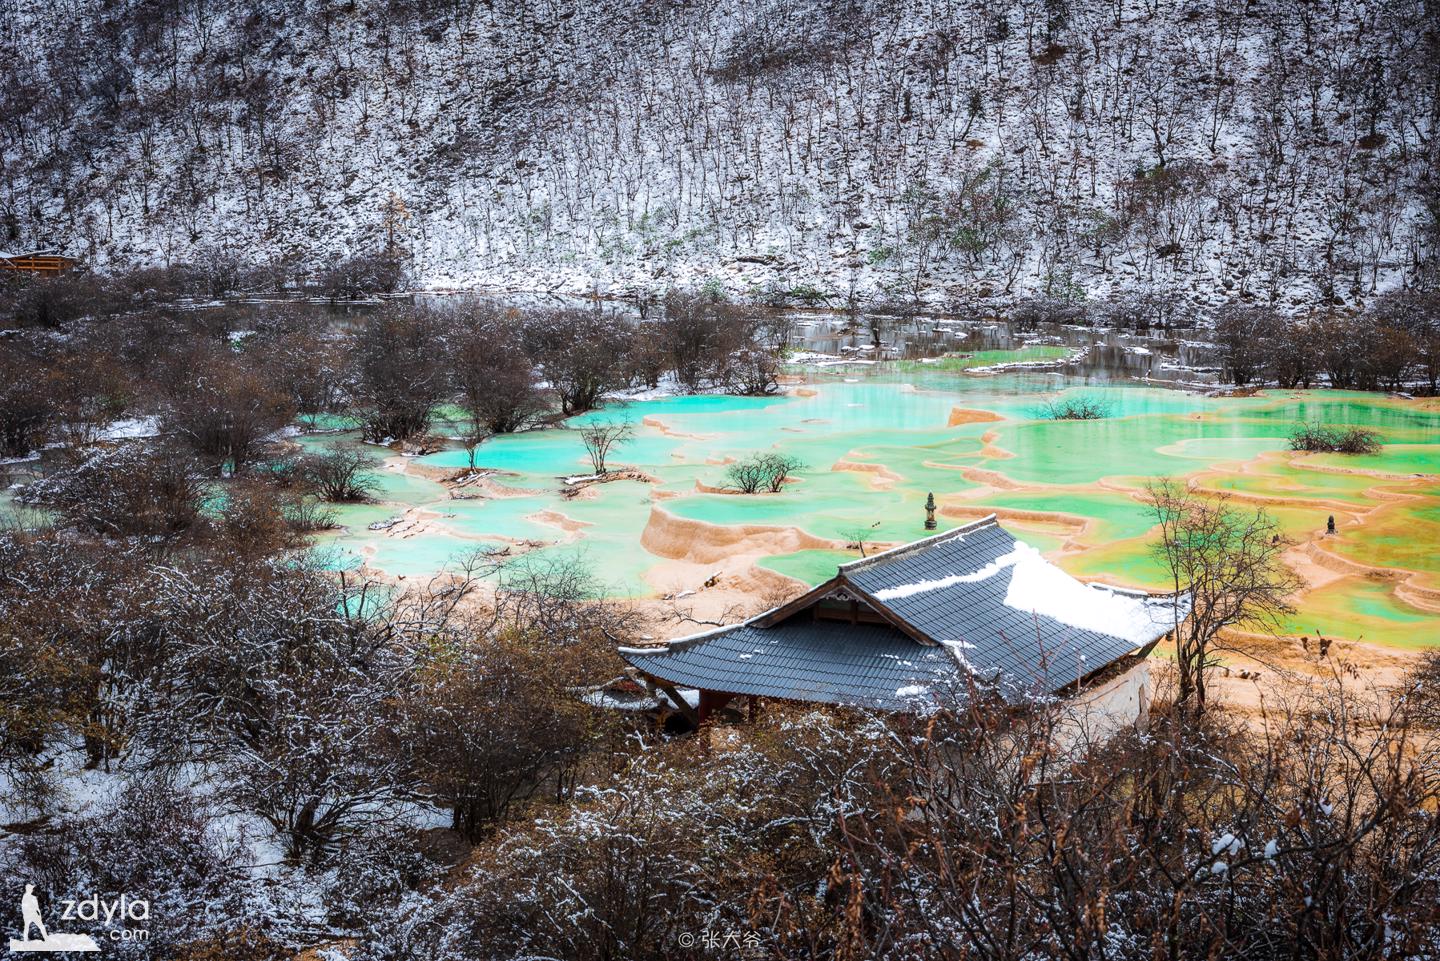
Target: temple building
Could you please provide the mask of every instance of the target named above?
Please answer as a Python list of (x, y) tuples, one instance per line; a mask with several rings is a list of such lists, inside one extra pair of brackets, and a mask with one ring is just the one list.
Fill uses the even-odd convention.
[(835, 576), (791, 602), (740, 623), (649, 647), (620, 647), (619, 652), (640, 679), (697, 724), (738, 698), (821, 703), (890, 711), (922, 712), (979, 684), (1012, 701), (1053, 694), (1104, 714), (1110, 724), (1143, 722), (1150, 695), (1147, 655), (1189, 610), (1186, 595), (1160, 595), (1083, 583), (1056, 567), (1000, 526), (992, 517), (839, 566)]

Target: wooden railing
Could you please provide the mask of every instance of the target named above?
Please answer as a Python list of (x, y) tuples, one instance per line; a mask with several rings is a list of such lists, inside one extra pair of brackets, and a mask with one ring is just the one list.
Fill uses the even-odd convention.
[(34, 254), (0, 259), (0, 269), (43, 274), (57, 274), (74, 266), (76, 262), (73, 258), (57, 255), (47, 255)]

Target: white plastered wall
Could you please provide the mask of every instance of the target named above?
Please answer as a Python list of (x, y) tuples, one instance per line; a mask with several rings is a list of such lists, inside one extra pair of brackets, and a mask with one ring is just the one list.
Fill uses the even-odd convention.
[(1072, 696), (1063, 705), (1056, 733), (1057, 746), (1065, 750), (1105, 741), (1127, 727), (1146, 727), (1153, 689), (1151, 683), (1149, 658), (1141, 658), (1124, 672), (1106, 678)]

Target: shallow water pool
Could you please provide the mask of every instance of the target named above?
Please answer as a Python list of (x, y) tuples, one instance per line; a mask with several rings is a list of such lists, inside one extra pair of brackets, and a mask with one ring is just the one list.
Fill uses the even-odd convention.
[[(1137, 385), (1095, 384), (1047, 373), (980, 376), (933, 370), (913, 370), (865, 377), (814, 379), (777, 398), (697, 396), (615, 404), (569, 422), (627, 419), (635, 437), (611, 456), (611, 466), (634, 466), (650, 478), (594, 485), (569, 497), (560, 478), (591, 471), (577, 431), (553, 429), (491, 439), (477, 449), (476, 464), (492, 471), (490, 492), (521, 494), (456, 501), (435, 477), (467, 467), (467, 453), (457, 449), (388, 465), (380, 505), (348, 509), (336, 547), (384, 572), (412, 577), (435, 572), (452, 556), (480, 546), (517, 545), (557, 558), (581, 558), (616, 594), (643, 595), (674, 589), (696, 557), (743, 555), (750, 563), (808, 582), (823, 578), (856, 539), (895, 543), (924, 535), (924, 498), (934, 492), (946, 527), (995, 510), (1019, 536), (1028, 537), (1075, 574), (1144, 587), (1164, 587), (1165, 573), (1150, 554), (1152, 524), (1142, 497), (1148, 480), (1170, 475), (1273, 513), (1287, 534), (1303, 542), (1323, 532), (1327, 517), (1336, 513), (1343, 530), (1324, 549), (1350, 562), (1416, 573), (1418, 583), (1435, 578), (1440, 519), (1440, 412), (1421, 402), (1356, 393), (1280, 391), (1244, 398), (1217, 398)], [(1313, 593), (1313, 616), (1340, 633), (1399, 643), (1440, 643), (1440, 614), (1396, 598), (1390, 581), (1346, 576)], [(1318, 420), (1376, 428), (1388, 443), (1381, 455), (1354, 457), (1291, 454), (1285, 438), (1298, 420)], [(761, 450), (782, 450), (805, 463), (781, 493), (748, 496), (714, 492), (726, 483), (726, 463)], [(1101, 399), (1109, 413), (1100, 421), (1054, 422), (1040, 416), (1045, 400), (1074, 394)], [(370, 531), (360, 522), (387, 512), (415, 521), (399, 531)], [(345, 434), (307, 443), (354, 443)]]

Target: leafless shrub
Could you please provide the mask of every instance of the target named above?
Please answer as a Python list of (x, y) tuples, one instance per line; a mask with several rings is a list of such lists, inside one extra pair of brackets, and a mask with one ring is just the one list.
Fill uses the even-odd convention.
[(1010, 312), (1011, 321), (1022, 329), (1031, 329), (1042, 324), (1083, 325), (1088, 324), (1088, 311), (1083, 302), (1055, 296), (1037, 296), (1018, 299)]
[(169, 447), (132, 442), (113, 449), (94, 450), (75, 463), (57, 470), (43, 479), (27, 486), (20, 494), (21, 502), (54, 508), (76, 524), (102, 535), (172, 538), (195, 527), (200, 522), (207, 491), (204, 470), (187, 454)]
[(1404, 687), (1408, 691), (1412, 709), (1417, 720), (1430, 728), (1440, 729), (1440, 651), (1432, 649), (1426, 652), (1422, 657), (1419, 664), (1408, 673)]
[(333, 529), (339, 526), (336, 513), (315, 498), (301, 495), (290, 499), (282, 505), (282, 516), (289, 527), (296, 533), (302, 535)]
[(759, 492), (764, 485), (766, 474), (759, 455), (754, 455), (727, 466), (725, 474), (730, 486), (742, 494), (754, 494)]
[(1310, 452), (1330, 452), (1352, 454), (1375, 454), (1382, 449), (1382, 440), (1377, 431), (1358, 427), (1335, 427), (1318, 423), (1300, 422), (1292, 430), (1289, 440), (1291, 450)]
[(888, 766), (875, 765), (878, 819), (857, 812), (841, 821), (847, 859), (834, 912), (844, 920), (837, 939), (861, 938), (873, 956), (885, 956), (915, 938), (937, 944), (964, 937), (968, 956), (999, 959), (1032, 953), (1088, 958), (1123, 939), (1140, 957), (1205, 955), (1222, 949), (1240, 956), (1305, 949), (1327, 959), (1429, 952), (1436, 944), (1432, 872), (1440, 863), (1440, 824), (1428, 810), (1440, 789), (1424, 770), (1436, 761), (1434, 747), (1417, 740), (1403, 700), (1369, 708), (1336, 677), (1270, 709), (1259, 731), (1219, 711), (1199, 723), (1184, 713), (1157, 712), (1150, 733), (1093, 745), (1080, 762), (1051, 748), (1063, 714), (1044, 711), (998, 728), (993, 714), (962, 709), (941, 714)]
[(220, 544), (221, 549), (239, 558), (248, 558), (269, 556), (299, 545), (300, 532), (292, 523), (287, 510), (291, 499), (288, 492), (262, 479), (246, 478), (229, 483), (224, 491), (223, 502), (213, 523), (214, 533)]
[(298, 461), (296, 469), (305, 484), (323, 500), (333, 502), (360, 502), (370, 500), (378, 488), (378, 478), (375, 472), (378, 461), (367, 453), (347, 447), (334, 447), (319, 453), (306, 455)]
[(984, 688), (958, 690), (929, 717), (884, 719), (771, 707), (733, 750), (669, 750), (561, 806), (504, 829), (439, 894), (423, 898), (398, 930), (377, 933), (375, 957), (397, 943), (440, 959), (499, 956), (660, 958), (696, 915), (711, 929), (752, 931), (773, 957), (971, 958), (1074, 957), (1151, 957), (1287, 954), (1305, 944), (1326, 960), (1354, 957), (1356, 945), (1375, 945), (1365, 956), (1422, 956), (1436, 947), (1434, 876), (1440, 865), (1440, 822), (1432, 815), (1440, 787), (1426, 772), (1435, 750), (1415, 738), (1402, 703), (1366, 710), (1338, 679), (1270, 710), (1265, 729), (1252, 729), (1219, 709), (1199, 723), (1160, 709), (1148, 734), (1124, 733), (1076, 752), (1055, 749), (1066, 712), (1053, 704), (1001, 711)]
[[(221, 830), (219, 806), (160, 778), (137, 778), (123, 787), (112, 808), (93, 805), (80, 815), (59, 819), (58, 830), (41, 831), (20, 839), (7, 852), (6, 862), (44, 891), (78, 893), (103, 884), (114, 889), (161, 892), (177, 914), (171, 923), (146, 932), (145, 955), (197, 961), (271, 961), (280, 956), (280, 944), (270, 943), (267, 952), (238, 953), (232, 940), (223, 953), (196, 953), (195, 943), (218, 936), (228, 925), (265, 924), (263, 913), (247, 902), (242, 879), (250, 857), (239, 835)], [(87, 933), (101, 943), (125, 928), (118, 917), (111, 926), (103, 915), (77, 918), (65, 925), (70, 932)]]
[(134, 399), (133, 372), (108, 351), (87, 345), (60, 358), (51, 374), (61, 435), (65, 443), (72, 447), (81, 447), (97, 442), (113, 422), (121, 417)]
[(629, 605), (607, 596), (608, 592), (582, 557), (549, 557), (541, 555), (522, 557), (505, 565), (500, 575), (495, 600), (495, 617), (500, 629), (511, 629), (547, 639), (549, 643), (561, 645), (602, 640), (612, 642), (627, 637), (636, 624), (636, 615)]
[(331, 300), (352, 300), (384, 294), (394, 293), (405, 281), (405, 269), (399, 258), (390, 255), (358, 254), (340, 261), (320, 274), (317, 283), (319, 290)]
[(347, 836), (394, 822), (410, 787), (408, 748), (396, 740), (396, 696), (409, 689), (431, 650), (447, 650), (460, 642), (467, 622), (459, 612), (473, 588), (473, 570), (466, 567), (404, 591), (322, 569), (309, 559), (279, 556), (240, 565), (221, 563), (152, 570), (151, 643), (165, 658), (150, 681), (155, 708), (144, 717), (143, 742), (155, 765), (210, 764), (226, 800), (264, 818), (278, 833), (292, 860), (315, 860), (334, 852)]
[(1278, 323), (1273, 334), (1263, 341), (1268, 372), (1284, 389), (1299, 388), (1309, 389), (1318, 378), (1322, 360), (1319, 337), (1316, 327), (1310, 323), (1291, 320)]
[(1056, 420), (1090, 420), (1103, 419), (1112, 415), (1112, 406), (1106, 401), (1098, 397), (1076, 396), (1053, 399), (1045, 403), (1039, 412), (1043, 419)]
[(799, 458), (778, 452), (759, 452), (729, 465), (726, 470), (726, 477), (731, 487), (742, 494), (753, 494), (761, 492), (778, 493), (783, 487), (790, 475), (805, 466)]
[(108, 313), (124, 302), (121, 293), (94, 275), (81, 272), (69, 272), (56, 277), (18, 277), (12, 274), (5, 278), (5, 287), (0, 289), (0, 315), (9, 321), (5, 326), (56, 328), (93, 313)]

